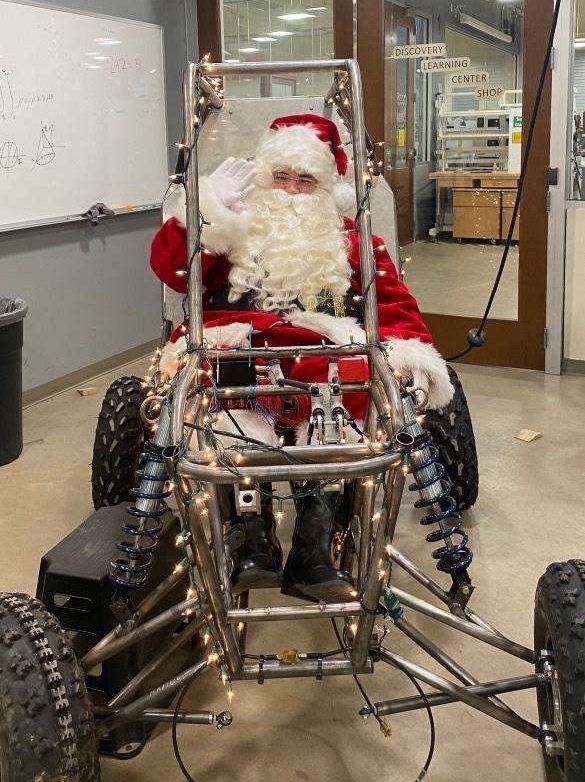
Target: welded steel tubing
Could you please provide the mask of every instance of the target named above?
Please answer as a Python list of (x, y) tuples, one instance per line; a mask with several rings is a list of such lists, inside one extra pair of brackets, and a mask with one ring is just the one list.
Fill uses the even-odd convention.
[[(285, 446), (277, 451), (246, 450), (244, 443), (241, 450), (225, 453), (235, 462), (237, 467), (245, 466), (304, 463), (313, 463), (317, 464), (327, 461), (344, 461), (383, 455), (391, 452), (387, 445), (380, 443), (371, 443), (367, 445), (361, 444), (335, 445)], [(207, 450), (195, 452), (191, 451), (186, 454), (187, 459), (198, 464), (208, 464), (216, 460), (217, 456), (215, 452)]]
[(258, 622), (271, 621), (294, 620), (308, 618), (327, 618), (341, 616), (352, 616), (361, 613), (361, 607), (358, 601), (343, 603), (325, 603), (310, 605), (285, 606), (250, 608), (238, 608), (227, 611), (228, 622), (235, 624), (242, 622)]
[(380, 659), (400, 669), (405, 670), (413, 676), (440, 691), (511, 727), (536, 739), (540, 738), (541, 732), (540, 727), (525, 720), (514, 713), (503, 709), (485, 698), (472, 693), (468, 688), (462, 687), (417, 664), (412, 662), (397, 654), (386, 650), (379, 650)]
[(203, 523), (203, 518), (205, 511), (199, 508), (197, 502), (191, 502), (189, 508), (189, 517), (193, 543), (198, 569), (208, 602), (208, 607), (219, 637), (229, 671), (232, 676), (241, 668), (241, 659), (238, 645), (234, 631), (227, 621), (226, 609), (222, 597), (221, 589), (208, 543)]
[(184, 133), (184, 144), (190, 149), (189, 162), (185, 178), (187, 240), (188, 259), (192, 259), (188, 282), (189, 328), (190, 339), (194, 346), (201, 346), (203, 341), (202, 298), (202, 275), (200, 259), (199, 232), (200, 211), (199, 206), (198, 167), (198, 153), (196, 141), (197, 131), (195, 113), (198, 100), (197, 91), (197, 66), (193, 63), (189, 63), (184, 76), (183, 89)]
[(281, 481), (297, 481), (302, 479), (323, 480), (339, 479), (343, 478), (350, 479), (369, 476), (384, 472), (401, 460), (401, 456), (392, 451), (383, 455), (365, 459), (336, 463), (322, 463), (273, 465), (246, 467), (237, 466), (237, 474), (232, 470), (211, 466), (207, 466), (194, 463), (185, 458), (179, 459), (178, 472), (183, 476), (199, 481), (220, 484), (231, 484), (248, 478), (252, 481), (264, 480)]
[(384, 569), (388, 559), (386, 551), (387, 541), (392, 538), (397, 520), (405, 477), (401, 469), (396, 466), (388, 477), (388, 485), (386, 500), (387, 510), (383, 511), (378, 522), (368, 575), (362, 595), (362, 607), (366, 609), (359, 619), (351, 654), (351, 662), (358, 667), (365, 663), (376, 618), (375, 612), (379, 606), (384, 580), (380, 575), (380, 570)]
[(140, 688), (145, 681), (168, 659), (175, 653), (175, 651), (188, 641), (200, 630), (207, 621), (206, 617), (202, 615), (190, 623), (175, 637), (164, 646), (161, 652), (144, 666), (139, 671), (108, 703), (108, 707), (114, 708), (122, 705), (128, 701)]
[[(184, 422), (187, 398), (189, 392), (194, 380), (199, 373), (200, 357), (199, 353), (194, 352), (188, 355), (187, 363), (181, 371), (179, 375), (178, 383), (173, 396), (171, 420), (171, 444), (175, 445), (181, 442), (183, 438), (184, 428)], [(200, 396), (195, 400), (191, 400), (191, 407), (193, 418), (196, 419), (199, 409), (201, 397)]]
[(135, 720), (147, 709), (156, 705), (183, 687), (201, 673), (208, 665), (207, 660), (203, 660), (194, 665), (127, 705), (117, 710), (112, 714), (96, 723), (96, 732), (98, 736), (104, 735), (118, 725)]
[[(366, 192), (366, 183), (372, 179), (367, 166), (368, 161), (363, 96), (360, 70), (356, 60), (348, 60), (346, 66), (350, 82), (353, 120), (351, 131), (353, 147), (355, 186), (357, 203), (361, 204)], [(366, 291), (375, 286), (376, 276), (372, 239), (371, 217), (368, 202), (364, 209), (360, 210), (357, 220), (358, 229), (361, 278), (362, 289)], [(372, 295), (365, 295), (363, 302), (363, 320), (368, 342), (374, 342), (379, 339), (378, 326), (378, 315), (374, 290)]]
[(181, 724), (213, 725), (215, 720), (215, 713), (210, 711), (194, 712), (179, 711), (176, 715), (174, 710), (164, 709), (146, 709), (138, 719), (140, 722), (161, 723), (171, 723), (175, 721)]
[(111, 658), (115, 655), (176, 621), (188, 611), (192, 612), (199, 608), (199, 598), (194, 596), (175, 605), (124, 635), (100, 647), (94, 647), (82, 658), (81, 663), (82, 668), (87, 671), (99, 663)]
[(217, 488), (214, 484), (206, 483), (204, 486), (205, 491), (209, 494), (210, 498), (207, 503), (209, 523), (213, 550), (217, 573), (221, 584), (224, 604), (228, 611), (232, 606), (231, 584), (228, 569), (223, 530), (223, 525), (220, 513), (219, 502)]
[(446, 591), (433, 579), (426, 574), (414, 563), (410, 560), (395, 547), (391, 544), (388, 549), (390, 559), (408, 573), (419, 583), (426, 588), (440, 600), (451, 608), (456, 615), (467, 617), (468, 620), (501, 637), (506, 638), (503, 634), (469, 607), (464, 608), (454, 603), (451, 595)]
[(207, 98), (209, 102), (214, 108), (220, 109), (224, 106), (224, 101), (222, 97), (220, 97), (216, 91), (207, 79), (201, 76), (200, 81), (201, 90)]
[(510, 654), (531, 663), (535, 663), (536, 657), (534, 651), (524, 646), (499, 635), (495, 634), (468, 620), (463, 619), (407, 593), (393, 586), (392, 591), (403, 605), (473, 637)]
[[(289, 386), (282, 387), (277, 385), (254, 385), (252, 386), (236, 386), (228, 388), (214, 388), (213, 393), (209, 395), (219, 399), (228, 398), (244, 398), (266, 396), (310, 395), (312, 391)], [(370, 385), (369, 381), (364, 383), (341, 384), (341, 389), (342, 393), (353, 393), (368, 392)]]
[(404, 414), (399, 386), (397, 380), (392, 371), (383, 352), (378, 349), (372, 349), (370, 354), (377, 376), (381, 382), (388, 400), (388, 407), (378, 411), (390, 415), (392, 422), (393, 433), (395, 433), (401, 430), (405, 424)]
[(368, 575), (370, 559), (372, 530), (372, 518), (374, 514), (375, 494), (375, 486), (364, 486), (363, 491), (361, 507), (359, 517), (360, 536), (359, 543), (358, 570), (358, 590), (360, 593), (364, 589)]
[(284, 61), (237, 63), (215, 62), (207, 62), (202, 65), (203, 72), (206, 76), (235, 75), (252, 75), (286, 73), (295, 73), (301, 71), (321, 71), (348, 70), (351, 60), (334, 59), (330, 60)]
[(265, 660), (262, 665), (258, 663), (244, 665), (236, 678), (244, 680), (256, 680), (261, 679), (314, 677), (373, 673), (373, 661), (368, 657), (362, 666), (355, 666), (348, 660), (342, 660), (323, 658), (320, 663), (315, 659), (305, 659), (295, 664), (291, 665), (272, 660)]
[(109, 645), (113, 641), (128, 634), (134, 630), (140, 622), (158, 603), (164, 597), (185, 577), (189, 564), (186, 557), (176, 566), (172, 573), (168, 576), (145, 597), (138, 606), (131, 618), (115, 627), (94, 646), (87, 654), (98, 652)]
[[(416, 627), (404, 618), (399, 618), (394, 621), (395, 626), (399, 629), (438, 662), (448, 671), (465, 684), (471, 686), (481, 683), (463, 668), (458, 662), (451, 657)], [(493, 699), (503, 708), (512, 711), (508, 705), (498, 699)]]
[(426, 574), (414, 563), (404, 555), (394, 546), (390, 544), (388, 547), (388, 553), (391, 560), (412, 576), (415, 580), (426, 588), (440, 600), (448, 605), (450, 602), (450, 595), (437, 582)]
[(206, 350), (206, 357), (210, 359), (237, 359), (262, 358), (266, 359), (283, 358), (295, 358), (299, 356), (342, 356), (367, 355), (371, 349), (379, 351), (377, 347), (371, 347), (365, 344), (358, 343), (339, 346), (324, 343), (320, 345), (305, 345), (281, 347), (271, 347), (267, 344), (262, 347), (254, 347), (243, 349), (235, 349), (229, 348), (223, 349), (211, 348)]
[[(543, 684), (544, 678), (542, 674), (532, 674), (525, 676), (472, 685), (464, 689), (471, 694), (487, 698), (506, 693), (535, 688)], [(425, 700), (419, 696), (409, 697), (379, 702), (374, 703), (375, 713), (382, 716), (410, 711), (425, 708)], [(442, 693), (426, 693), (427, 701), (431, 707), (458, 702), (458, 698), (453, 695)], [(370, 712), (367, 706), (360, 710), (363, 717)]]
[[(236, 636), (241, 654), (245, 654), (247, 634), (247, 624), (241, 622), (236, 625)], [(249, 605), (249, 592), (247, 591), (236, 596), (236, 607), (240, 610), (247, 609)]]

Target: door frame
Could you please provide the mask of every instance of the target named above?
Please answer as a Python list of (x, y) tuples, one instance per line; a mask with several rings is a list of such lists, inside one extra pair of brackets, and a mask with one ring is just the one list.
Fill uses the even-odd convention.
[[(385, 156), (383, 172), (386, 180), (394, 192), (397, 213), (398, 239), (400, 245), (412, 243), (415, 237), (414, 174), (415, 160), (411, 157), (415, 142), (415, 61), (410, 59), (388, 61), (386, 57), (384, 71), (390, 82), (385, 89), (385, 94), (391, 96), (384, 107), (385, 121), (385, 134), (389, 140), (396, 140), (396, 144), (391, 147), (393, 154)], [(408, 45), (415, 42), (416, 34), (414, 17), (408, 15), (406, 8), (388, 0), (385, 4), (384, 21), (385, 51), (387, 51), (387, 38), (391, 24), (407, 31)], [(397, 168), (398, 143), (398, 111), (397, 98), (398, 70), (401, 66), (406, 68), (406, 97), (404, 140), (403, 150), (404, 164)], [(400, 231), (400, 217), (405, 223)]]
[[(547, 212), (551, 116), (551, 75), (547, 79), (535, 131), (529, 167), (526, 177), (520, 215), (520, 256), (518, 286), (518, 321), (489, 319), (486, 328), (488, 338), (484, 347), (473, 351), (462, 360), (471, 363), (520, 367), (543, 370), (545, 365), (548, 221), (542, 218)], [(383, 28), (384, 0), (361, 0), (358, 4), (358, 58), (363, 76), (366, 125), (375, 141), (384, 138), (383, 118), (384, 84), (383, 74), (384, 40), (380, 32)], [(528, 127), (547, 44), (553, 12), (552, 0), (526, 0), (524, 13), (523, 125)], [(456, 354), (466, 347), (466, 334), (477, 326), (480, 318), (425, 313), (425, 318), (433, 333), (437, 346), (444, 355)]]

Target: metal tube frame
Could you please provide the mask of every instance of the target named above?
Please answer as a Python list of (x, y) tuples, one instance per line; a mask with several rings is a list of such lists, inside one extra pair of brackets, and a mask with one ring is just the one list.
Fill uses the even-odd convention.
[[(170, 430), (164, 463), (176, 482), (175, 491), (184, 528), (191, 528), (185, 557), (176, 570), (139, 605), (133, 616), (106, 635), (81, 661), (86, 671), (185, 615), (198, 612), (172, 644), (175, 649), (206, 625), (220, 652), (218, 661), (231, 679), (257, 680), (371, 673), (378, 659), (407, 671), (439, 692), (426, 696), (432, 705), (460, 701), (539, 740), (543, 735), (539, 727), (522, 719), (494, 695), (544, 685), (544, 673), (493, 682), (481, 683), (406, 620), (395, 620), (396, 625), (466, 686), (458, 685), (381, 647), (372, 635), (384, 586), (390, 582), (391, 566), (396, 563), (449, 608), (451, 614), (393, 587), (394, 595), (406, 606), (527, 662), (535, 662), (535, 652), (506, 638), (467, 607), (456, 604), (448, 593), (392, 545), (405, 478), (402, 467), (403, 451), (393, 444), (393, 434), (404, 427), (404, 408), (400, 388), (379, 345), (375, 277), (369, 209), (360, 209), (358, 216), (361, 275), (363, 283), (366, 344), (306, 346), (241, 350), (205, 350), (203, 343), (202, 294), (196, 112), (200, 99), (219, 110), (224, 104), (206, 78), (243, 73), (270, 74), (308, 70), (335, 71), (336, 81), (326, 100), (331, 104), (341, 92), (353, 101), (351, 131), (354, 155), (357, 204), (366, 203), (370, 178), (359, 67), (353, 59), (314, 62), (189, 64), (184, 81), (184, 144), (191, 150), (186, 178), (188, 254), (191, 259), (188, 286), (190, 353), (170, 392)], [(352, 514), (358, 535), (359, 593), (353, 601), (340, 604), (248, 608), (246, 600), (232, 598), (217, 484), (236, 484), (246, 480), (354, 479), (367, 478), (358, 488)], [(367, 355), (371, 381), (343, 389), (368, 392), (370, 398), (366, 429), (372, 443), (355, 446), (298, 446), (283, 448), (281, 453), (239, 450), (238, 463), (230, 470), (216, 466), (205, 451), (183, 447), (175, 457), (174, 448), (185, 443), (184, 428), (187, 401), (192, 421), (197, 419), (205, 391), (192, 392), (204, 353), (208, 359)], [(335, 653), (304, 655), (292, 665), (265, 657), (254, 663), (244, 662), (246, 626), (249, 622), (334, 617), (352, 618), (352, 648)], [(193, 665), (172, 679), (127, 703), (171, 652), (167, 648), (131, 680), (104, 708), (96, 708), (98, 732), (103, 735), (117, 725), (131, 721), (172, 721), (174, 712), (154, 707), (201, 673), (210, 663), (211, 657)], [(194, 586), (194, 562), (203, 591), (144, 621), (159, 602), (188, 573)], [(299, 389), (272, 387), (221, 389), (221, 397), (302, 393)], [(425, 699), (408, 698), (377, 703), (374, 707), (379, 715), (422, 708)], [(195, 724), (212, 724), (215, 716), (209, 712), (180, 712), (177, 721)], [(384, 483), (384, 502), (380, 514), (373, 514), (374, 480)], [(207, 489), (208, 506), (188, 492), (192, 481)], [(374, 443), (377, 418), (390, 444)], [(336, 77), (342, 71), (344, 85)]]

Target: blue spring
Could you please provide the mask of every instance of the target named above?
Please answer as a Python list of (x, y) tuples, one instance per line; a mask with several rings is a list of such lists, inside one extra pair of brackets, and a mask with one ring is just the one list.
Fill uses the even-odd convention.
[[(130, 590), (143, 586), (147, 582), (149, 570), (153, 561), (153, 551), (157, 546), (163, 527), (162, 517), (167, 511), (168, 507), (165, 500), (172, 492), (165, 488), (166, 477), (150, 473), (154, 465), (164, 463), (161, 448), (150, 441), (140, 456), (140, 468), (135, 472), (139, 482), (139, 488), (131, 489), (130, 494), (134, 500), (140, 499), (153, 501), (153, 508), (147, 511), (130, 504), (125, 510), (135, 521), (129, 521), (122, 525), (122, 531), (131, 538), (122, 541), (115, 546), (124, 556), (111, 561), (110, 579), (118, 586)], [(145, 482), (156, 482), (154, 490), (146, 491)]]
[[(442, 541), (446, 544), (434, 550), (431, 554), (437, 562), (437, 567), (439, 571), (455, 575), (466, 571), (473, 559), (473, 554), (468, 545), (468, 535), (461, 529), (462, 519), (457, 510), (457, 503), (451, 494), (452, 484), (445, 476), (446, 470), (441, 462), (438, 448), (433, 445), (431, 432), (425, 431), (414, 439), (411, 451), (424, 451), (423, 460), (411, 471), (416, 483), (409, 487), (410, 491), (422, 491), (434, 485), (439, 490), (431, 500), (423, 497), (415, 502), (415, 508), (433, 508), (431, 512), (424, 516), (420, 522), (423, 526), (443, 523), (439, 528), (426, 535), (426, 541), (432, 544)], [(430, 477), (424, 480), (421, 475), (421, 470), (432, 467)]]

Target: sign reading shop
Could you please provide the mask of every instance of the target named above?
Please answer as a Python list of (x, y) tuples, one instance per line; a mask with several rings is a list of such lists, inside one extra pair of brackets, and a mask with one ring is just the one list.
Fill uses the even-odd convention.
[(438, 59), (429, 59), (421, 61), (421, 71), (425, 73), (437, 73), (466, 70), (471, 67), (471, 61), (470, 57), (452, 57), (454, 58)]

